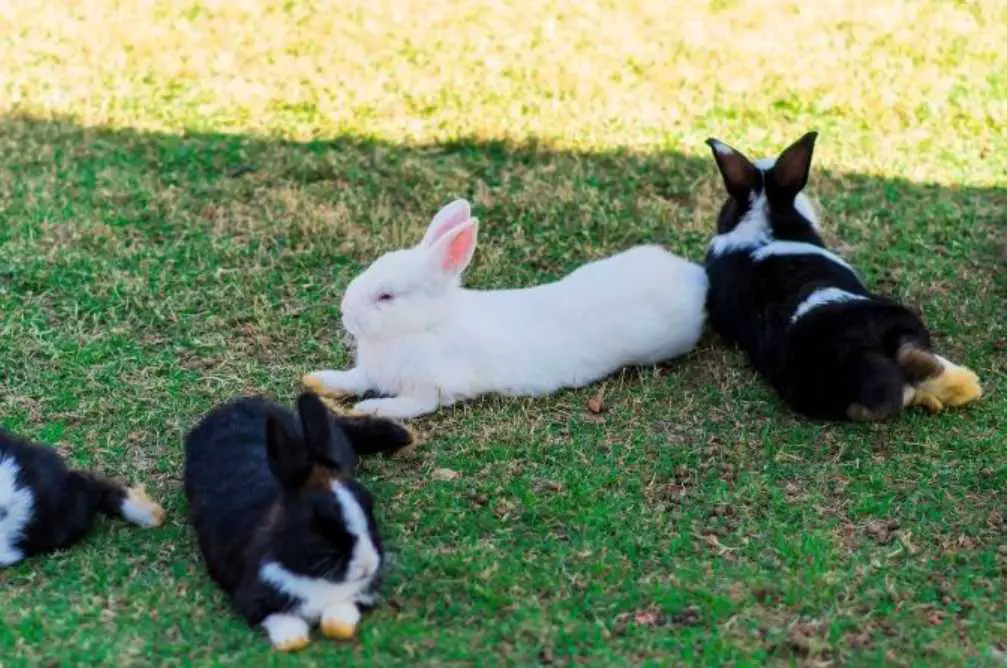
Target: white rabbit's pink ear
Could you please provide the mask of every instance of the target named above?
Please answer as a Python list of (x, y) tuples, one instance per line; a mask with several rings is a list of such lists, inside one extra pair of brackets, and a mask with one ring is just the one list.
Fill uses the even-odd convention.
[(446, 231), (433, 245), (430, 249), (432, 259), (438, 271), (451, 276), (460, 275), (469, 264), (473, 256), (477, 240), (478, 219), (470, 218), (462, 223)]
[(458, 199), (443, 207), (435, 216), (428, 227), (421, 244), (424, 247), (430, 247), (450, 230), (471, 219), (471, 207), (468, 201), (464, 199)]

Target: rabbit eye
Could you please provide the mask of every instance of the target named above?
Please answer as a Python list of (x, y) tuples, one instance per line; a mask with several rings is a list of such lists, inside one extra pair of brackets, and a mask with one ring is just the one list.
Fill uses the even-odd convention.
[(393, 294), (386, 292), (377, 294), (376, 301), (380, 303), (387, 303), (393, 300)]

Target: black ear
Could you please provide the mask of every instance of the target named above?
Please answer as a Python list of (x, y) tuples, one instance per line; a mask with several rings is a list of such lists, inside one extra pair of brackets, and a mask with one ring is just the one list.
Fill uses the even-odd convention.
[(336, 416), (336, 422), (346, 435), (350, 442), (357, 456), (370, 455), (381, 453), (389, 456), (413, 443), (414, 437), (409, 429), (391, 420), (379, 417), (354, 415), (355, 416)]
[(807, 184), (817, 133), (813, 131), (806, 134), (782, 152), (772, 168), (772, 182), (777, 190), (788, 195), (796, 196)]
[(336, 424), (331, 412), (316, 394), (306, 391), (298, 397), (297, 405), (309, 454), (312, 460), (329, 468), (338, 470), (350, 475), (354, 472), (355, 457), (351, 446), (343, 430)]
[(733, 198), (743, 201), (747, 200), (751, 192), (760, 185), (761, 173), (747, 157), (732, 147), (711, 137), (705, 142), (711, 147), (715, 159), (722, 176), (726, 190)]
[(289, 428), (278, 416), (268, 415), (266, 419), (266, 440), (268, 464), (274, 476), (285, 488), (292, 489), (301, 488), (311, 473), (312, 463), (304, 441), (299, 435), (291, 433)]

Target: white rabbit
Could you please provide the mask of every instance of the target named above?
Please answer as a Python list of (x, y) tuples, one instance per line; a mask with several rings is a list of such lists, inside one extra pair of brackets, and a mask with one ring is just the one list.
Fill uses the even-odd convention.
[(361, 395), (371, 391), (386, 396), (362, 401), (354, 407), (361, 412), (401, 419), (419, 416), (459, 400), (493, 392), (509, 395), (542, 395), (564, 388), (584, 386), (628, 365), (648, 365), (679, 356), (693, 349), (702, 334), (708, 282), (704, 268), (653, 245), (640, 246), (583, 266), (559, 281), (529, 288), (505, 290), (471, 290), (460, 287), (460, 276), (475, 252), (478, 223), (465, 200), (455, 200), (436, 214), (419, 246), (384, 254), (349, 284), (341, 304), (343, 324), (356, 342), (356, 366), (348, 371), (321, 371), (305, 375), (304, 384), (321, 395)]

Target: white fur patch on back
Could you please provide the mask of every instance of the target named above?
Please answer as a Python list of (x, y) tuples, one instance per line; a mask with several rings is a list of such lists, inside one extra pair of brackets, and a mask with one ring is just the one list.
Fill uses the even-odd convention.
[(0, 566), (11, 565), (21, 560), (24, 555), (18, 547), (23, 530), (31, 520), (34, 506), (34, 495), (29, 488), (17, 486), (17, 477), (21, 469), (13, 458), (7, 457), (0, 460)]
[(735, 227), (728, 232), (714, 236), (710, 244), (710, 251), (717, 256), (728, 253), (756, 248), (765, 244), (771, 240), (771, 230), (769, 224), (767, 208), (768, 204), (764, 194), (760, 194), (751, 204), (749, 209)]
[(836, 254), (824, 248), (811, 243), (791, 241), (773, 241), (754, 250), (751, 255), (752, 259), (757, 262), (773, 257), (804, 255), (817, 255), (833, 262), (852, 272), (856, 273), (852, 266)]
[[(731, 232), (716, 235), (711, 242), (709, 247), (712, 253), (717, 256), (732, 252), (758, 248), (772, 241), (772, 231), (769, 223), (767, 199), (764, 192), (751, 202), (750, 208)], [(794, 201), (794, 209), (812, 225), (812, 229), (819, 230), (819, 219), (810, 199), (803, 193), (798, 193)], [(772, 168), (776, 161), (776, 158), (763, 158), (752, 163), (763, 173)], [(716, 143), (713, 148), (719, 152), (731, 153), (730, 148)]]
[(791, 318), (791, 323), (796, 322), (800, 318), (815, 309), (826, 305), (854, 301), (868, 300), (863, 295), (859, 295), (834, 287), (818, 288), (799, 304)]

